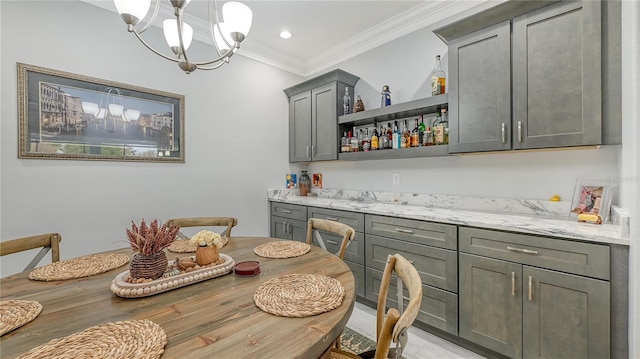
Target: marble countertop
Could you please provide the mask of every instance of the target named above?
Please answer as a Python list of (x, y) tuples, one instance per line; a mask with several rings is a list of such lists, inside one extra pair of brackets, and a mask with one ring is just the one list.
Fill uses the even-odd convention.
[(477, 198), (449, 196), (439, 196), (416, 194), (333, 190), (314, 190), (315, 196), (301, 197), (296, 190), (277, 190), (268, 190), (268, 200), (279, 202), (373, 214), (484, 228), (571, 239), (575, 239), (601, 243), (629, 245), (628, 226), (628, 217), (624, 218), (626, 211), (614, 209), (612, 216), (614, 223), (607, 223), (600, 225), (588, 223), (581, 223), (567, 215), (570, 204), (523, 200)]

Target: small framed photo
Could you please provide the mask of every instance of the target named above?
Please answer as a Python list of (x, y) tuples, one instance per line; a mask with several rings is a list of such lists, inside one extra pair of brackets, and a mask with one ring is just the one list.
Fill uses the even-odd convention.
[(318, 189), (322, 189), (322, 174), (320, 173), (314, 173), (312, 176), (312, 182), (313, 188)]
[(610, 209), (615, 187), (615, 182), (610, 180), (577, 180), (572, 203), (570, 216), (575, 217), (579, 214), (585, 213), (592, 214), (596, 214), (601, 216), (603, 223), (608, 222)]
[(285, 181), (286, 179), (285, 184), (286, 188), (289, 189), (297, 188), (297, 174), (286, 174)]

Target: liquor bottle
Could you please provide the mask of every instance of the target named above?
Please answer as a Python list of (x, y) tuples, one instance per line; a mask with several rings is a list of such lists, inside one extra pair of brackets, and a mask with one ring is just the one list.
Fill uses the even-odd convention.
[(349, 94), (348, 87), (345, 87), (345, 94), (343, 98), (343, 108), (344, 112), (343, 115), (346, 115), (351, 113), (351, 98)]
[(363, 143), (364, 135), (362, 129), (360, 129), (358, 133), (358, 147), (360, 152), (364, 151), (363, 150)]
[(388, 85), (384, 85), (382, 89), (381, 96), (381, 107), (391, 106), (391, 100), (389, 87)]
[(427, 127), (423, 136), (423, 146), (433, 146), (434, 144), (433, 134), (432, 129), (431, 127)]
[(403, 132), (402, 135), (401, 144), (401, 148), (408, 148), (410, 147), (411, 137), (409, 129), (407, 122), (407, 120), (404, 120)]
[(358, 140), (356, 135), (355, 126), (354, 128), (353, 135), (351, 138), (351, 151), (349, 152), (359, 152)]
[(445, 88), (446, 78), (445, 71), (441, 70), (441, 66), (440, 55), (436, 55), (436, 62), (433, 70), (430, 75), (430, 78), (432, 90), (432, 96), (443, 94), (445, 93)]
[(446, 109), (442, 109), (441, 112), (442, 113), (441, 120), (441, 124), (443, 127), (443, 143), (441, 144), (447, 144), (449, 143), (449, 139), (448, 114)]
[(401, 148), (401, 138), (402, 136), (398, 128), (398, 125), (396, 120), (394, 123), (394, 128), (392, 136), (392, 147), (393, 149), (397, 149)]
[[(393, 135), (393, 127), (392, 129), (391, 124), (389, 121), (387, 129), (387, 134), (388, 144), (387, 149), (391, 149), (394, 148)], [(396, 123), (397, 125), (397, 122)]]
[(383, 126), (380, 126), (379, 146), (380, 151), (381, 150), (385, 150), (389, 148), (389, 141), (385, 130)]
[(411, 131), (410, 143), (410, 147), (419, 147), (419, 128), (418, 119), (415, 119), (415, 126), (412, 132)]
[(374, 122), (374, 126), (373, 131), (371, 137), (371, 150), (378, 150), (379, 148), (379, 140), (377, 128), (377, 124), (378, 123)]
[(439, 112), (433, 125), (434, 129), (434, 144), (436, 145), (440, 145), (445, 144), (444, 141), (444, 125), (442, 122), (442, 118)]
[(362, 148), (364, 152), (366, 152), (370, 151), (371, 147), (371, 140), (368, 133), (368, 128), (365, 128), (365, 132), (362, 141)]
[(422, 146), (424, 143), (424, 133), (426, 129), (425, 126), (423, 117), (421, 114), (420, 118), (419, 131), (419, 137), (418, 141), (419, 145), (417, 146)]
[(347, 131), (344, 131), (343, 137), (341, 139), (341, 152), (343, 153), (350, 152), (350, 140), (348, 136), (347, 138)]

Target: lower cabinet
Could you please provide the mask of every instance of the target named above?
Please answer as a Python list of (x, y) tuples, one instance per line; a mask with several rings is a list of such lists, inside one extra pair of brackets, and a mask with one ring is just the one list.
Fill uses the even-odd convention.
[[(460, 251), (489, 251), (496, 250), (496, 256), (512, 257), (505, 260), (468, 253), (459, 253), (459, 336), (470, 341), (512, 358), (610, 358), (610, 283), (605, 280), (527, 265), (524, 261), (533, 262), (537, 256), (548, 259), (560, 253), (567, 259), (572, 259), (574, 263), (553, 264), (578, 272), (592, 271), (601, 277), (608, 278), (608, 246), (599, 245), (476, 229), (459, 228)], [(494, 243), (503, 243), (505, 249), (500, 252)], [(600, 269), (586, 267), (601, 262)], [(525, 259), (517, 260), (523, 254)]]
[(305, 242), (306, 240), (307, 220), (306, 215), (306, 206), (300, 205), (295, 205), (275, 202), (271, 202), (270, 207), (271, 214), (270, 219), (270, 233), (271, 237)]

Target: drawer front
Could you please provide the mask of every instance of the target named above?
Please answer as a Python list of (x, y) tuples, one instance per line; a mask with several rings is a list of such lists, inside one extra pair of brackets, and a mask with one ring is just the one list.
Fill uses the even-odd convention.
[(308, 218), (317, 218), (326, 219), (343, 223), (350, 226), (357, 232), (364, 232), (364, 214), (360, 213), (338, 210), (328, 209), (313, 207), (308, 207), (307, 212)]
[(610, 276), (609, 246), (566, 240), (472, 228), (459, 227), (459, 242), (460, 251), (519, 263), (602, 279), (608, 280)]
[(373, 215), (365, 215), (365, 219), (366, 233), (371, 234), (432, 246), (455, 250), (457, 249), (457, 229), (455, 225), (442, 224), (422, 221)]
[(365, 269), (363, 265), (354, 263), (349, 261), (345, 260), (345, 264), (347, 264), (353, 273), (355, 281), (356, 291), (356, 295), (364, 298), (366, 294), (365, 285)]
[[(456, 294), (451, 293), (423, 284), (422, 287), (422, 298), (420, 310), (416, 319), (418, 321), (455, 335), (458, 333), (458, 312), (457, 308), (458, 304), (458, 299)], [(380, 289), (380, 285), (383, 272), (367, 268), (366, 271), (366, 298), (377, 303)], [(391, 307), (398, 308), (397, 293), (397, 278), (394, 274), (390, 283), (387, 299), (386, 306)], [(406, 308), (409, 299), (407, 287), (403, 284), (404, 294), (404, 301), (403, 308)]]
[(307, 221), (307, 213), (306, 206), (300, 205), (289, 204), (276, 202), (271, 202), (271, 215), (276, 216), (304, 221)]
[(365, 267), (372, 268), (383, 271), (385, 267), (388, 255), (398, 253), (413, 263), (420, 275), (423, 283), (432, 286), (452, 292), (457, 292), (458, 285), (457, 278), (457, 252), (439, 248), (420, 245), (367, 234), (365, 242)]
[[(364, 265), (364, 234), (361, 232), (356, 232), (354, 238), (348, 246), (345, 252), (344, 260)], [(333, 233), (323, 231), (319, 231), (328, 252), (334, 254), (338, 253), (342, 241), (342, 237)], [(312, 245), (320, 246), (315, 235), (312, 238)]]

